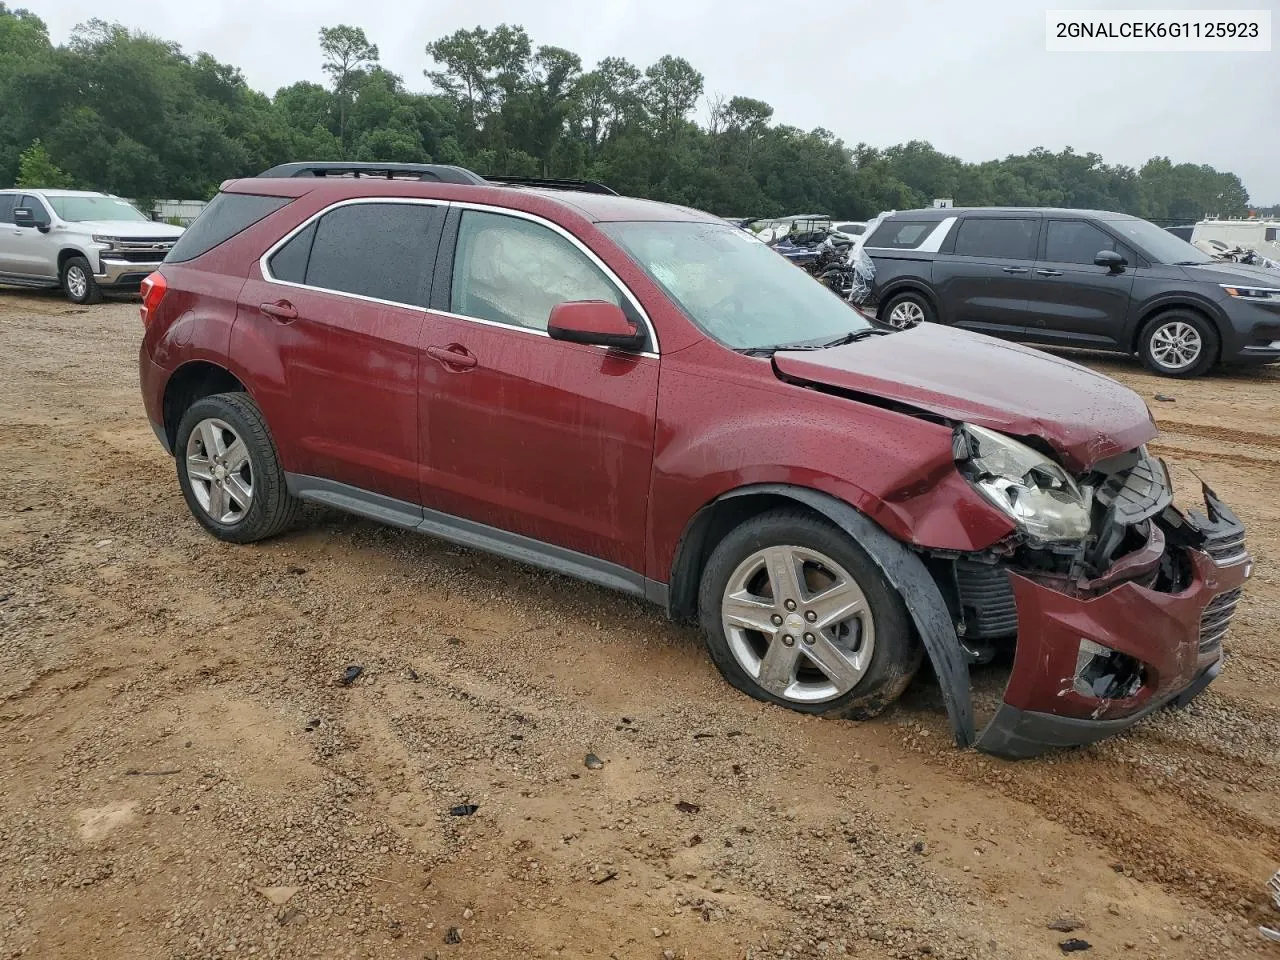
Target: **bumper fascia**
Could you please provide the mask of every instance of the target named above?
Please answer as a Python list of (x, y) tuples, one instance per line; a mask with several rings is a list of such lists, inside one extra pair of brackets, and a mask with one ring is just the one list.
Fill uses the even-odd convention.
[(131, 287), (140, 285), (144, 278), (161, 267), (162, 261), (146, 262), (137, 262), (113, 259), (108, 252), (99, 255), (100, 269), (95, 275), (95, 280), (100, 287)]
[[(1201, 641), (1201, 620), (1213, 598), (1243, 586), (1252, 572), (1252, 559), (1242, 547), (1220, 563), (1204, 550), (1178, 543), (1171, 535), (1168, 550), (1184, 550), (1192, 570), (1189, 584), (1178, 593), (1165, 593), (1128, 581), (1099, 594), (1075, 596), (1015, 573), (1010, 573), (1018, 615), (1018, 638), (1011, 675), (1002, 702), (975, 744), (983, 751), (1008, 758), (1028, 758), (1052, 748), (1088, 744), (1119, 733), (1164, 706), (1183, 706), (1203, 691), (1222, 669), (1222, 643), (1211, 638)], [(1102, 699), (1081, 691), (1075, 683), (1080, 640), (1088, 640), (1137, 659), (1144, 667), (1144, 683), (1133, 695), (1120, 699)], [(1218, 543), (1245, 535), (1239, 521), (1205, 488), (1210, 521), (1193, 517), (1193, 524)]]

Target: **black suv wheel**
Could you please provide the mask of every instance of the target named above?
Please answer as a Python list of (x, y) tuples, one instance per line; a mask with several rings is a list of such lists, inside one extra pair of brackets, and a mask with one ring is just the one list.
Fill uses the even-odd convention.
[(896, 329), (908, 329), (925, 322), (933, 322), (936, 318), (933, 310), (927, 299), (920, 293), (907, 291), (896, 295), (889, 299), (879, 313), (880, 320), (887, 325)]
[(1159, 314), (1146, 324), (1139, 337), (1138, 352), (1145, 366), (1153, 372), (1168, 377), (1188, 378), (1204, 374), (1217, 359), (1220, 339), (1212, 324), (1199, 314), (1187, 310), (1175, 309)]

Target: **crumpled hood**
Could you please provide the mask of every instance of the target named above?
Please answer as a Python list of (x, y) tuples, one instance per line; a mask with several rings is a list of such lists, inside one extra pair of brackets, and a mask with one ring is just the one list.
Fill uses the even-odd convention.
[(953, 420), (973, 423), (1017, 437), (1039, 437), (1052, 446), (1066, 468), (1080, 473), (1098, 461), (1135, 448), (1151, 440), (1158, 432), (1149, 409), (1138, 395), (1116, 381), (1078, 365), (1043, 352), (971, 332), (935, 324), (926, 324), (912, 329), (817, 351), (778, 351), (773, 358), (776, 371), (785, 379), (830, 387), (901, 403)]

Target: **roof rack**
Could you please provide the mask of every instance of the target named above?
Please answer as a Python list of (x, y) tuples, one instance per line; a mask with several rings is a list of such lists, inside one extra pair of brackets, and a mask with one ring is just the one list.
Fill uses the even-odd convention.
[(294, 162), (277, 165), (258, 175), (258, 178), (333, 177), (369, 177), (385, 179), (413, 179), (446, 183), (473, 185), (484, 185), (486, 180), (473, 172), (459, 166), (436, 164), (365, 162)]
[(574, 190), (597, 194), (618, 196), (618, 192), (600, 182), (577, 179), (544, 178), (512, 176), (489, 176), (487, 180), (494, 183), (518, 186), (527, 186), (554, 189)]

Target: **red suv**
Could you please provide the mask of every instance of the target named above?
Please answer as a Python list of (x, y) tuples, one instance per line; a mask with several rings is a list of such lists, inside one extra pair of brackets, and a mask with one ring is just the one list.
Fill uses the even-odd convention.
[[(809, 713), (870, 718), (901, 694), (927, 653), (958, 741), (1012, 757), (1097, 740), (1163, 705), (1187, 702), (1219, 673), (1223, 637), (1251, 568), (1240, 523), (1206, 487), (1204, 516), (1174, 509), (1166, 468), (1144, 448), (1157, 432), (1147, 405), (1129, 389), (1069, 361), (937, 324), (901, 331), (880, 328), (745, 231), (699, 211), (619, 196), (594, 183), (488, 181), (459, 167), (293, 163), (225, 186), (144, 287), (140, 385), (158, 439), (175, 455), (179, 483), (193, 515), (214, 537), (243, 544), (282, 532), (310, 500), (646, 597), (674, 617), (700, 620), (711, 656), (729, 683), (754, 697)], [(1004, 701), (979, 735), (971, 704), (969, 665), (1000, 657), (1012, 660)]]

